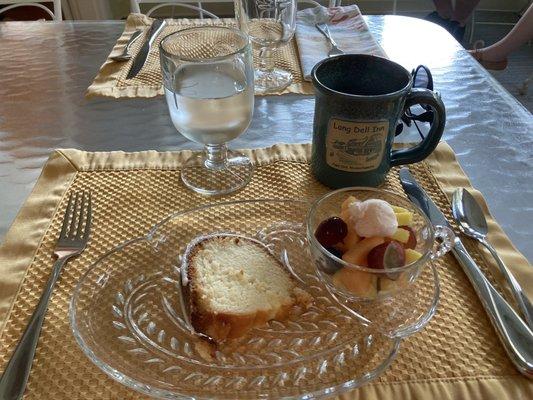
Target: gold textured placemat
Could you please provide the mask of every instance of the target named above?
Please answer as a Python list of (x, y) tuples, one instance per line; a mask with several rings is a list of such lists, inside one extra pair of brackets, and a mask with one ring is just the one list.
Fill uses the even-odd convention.
[[(135, 399), (144, 397), (109, 378), (86, 358), (71, 335), (68, 320), (68, 304), (74, 285), (89, 265), (105, 252), (127, 239), (145, 234), (152, 225), (170, 213), (221, 199), (206, 198), (186, 189), (180, 182), (179, 167), (192, 152), (89, 153), (73, 150), (60, 150), (52, 154), (30, 196), (18, 215), (0, 248), (0, 370), (2, 370), (36, 305), (52, 266), (52, 251), (56, 242), (69, 193), (73, 190), (90, 189), (93, 194), (94, 217), (90, 243), (80, 257), (68, 263), (53, 294), (37, 350), (26, 393), (26, 399)], [(447, 255), (438, 262), (442, 289), (440, 304), (436, 315), (425, 329), (402, 343), (398, 357), (384, 374), (376, 380), (341, 397), (345, 399), (497, 399), (533, 399), (533, 384), (516, 371), (506, 356), (467, 278), (451, 255)], [(257, 166), (252, 182), (242, 191), (221, 200), (253, 198), (312, 198), (329, 190), (313, 179), (309, 169), (310, 145), (277, 145), (272, 148), (246, 151)], [(414, 175), (450, 219), (449, 197), (454, 187), (461, 186), (471, 188), (450, 147), (442, 142), (433, 154), (424, 162), (411, 166)], [(514, 247), (493, 219), (489, 216), (490, 239), (530, 296), (533, 295), (533, 275), (530, 264)], [(471, 241), (465, 238), (465, 244), (481, 267), (500, 290), (502, 286), (495, 264)], [(388, 176), (385, 188), (402, 193), (395, 169)], [(485, 204), (478, 191), (476, 197)]]
[[(127, 74), (133, 62), (133, 58), (126, 62), (113, 62), (110, 57), (121, 54), (123, 49), (132, 33), (138, 29), (143, 29), (146, 33), (153, 20), (143, 14), (130, 14), (127, 19), (124, 32), (118, 40), (113, 49), (86, 93), (87, 98), (98, 96), (118, 98), (130, 98), (134, 97), (149, 98), (163, 94), (159, 55), (159, 43), (166, 35), (189, 27), (201, 25), (212, 25), (235, 26), (235, 21), (231, 19), (167, 19), (167, 25), (155, 40), (151, 51), (144, 66), (137, 76), (131, 79), (126, 79)], [(284, 94), (288, 93), (307, 94), (313, 94), (312, 83), (304, 81), (299, 60), (296, 41), (293, 37), (288, 44), (276, 50), (273, 55), (275, 66), (293, 73), (293, 83), (282, 91), (268, 94)], [(133, 56), (137, 54), (144, 41), (144, 35), (132, 45), (130, 52)], [(254, 48), (253, 54), (254, 64), (256, 64), (258, 53)]]

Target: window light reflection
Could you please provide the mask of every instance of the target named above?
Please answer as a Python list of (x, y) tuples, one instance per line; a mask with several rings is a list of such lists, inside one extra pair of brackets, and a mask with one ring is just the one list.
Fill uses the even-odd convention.
[[(409, 70), (420, 64), (431, 66), (431, 68), (440, 68), (450, 66), (454, 61), (457, 52), (461, 49), (460, 45), (456, 42), (446, 30), (435, 24), (421, 19), (398, 16), (384, 16), (384, 22), (381, 43), (386, 52), (391, 59), (401, 64)], [(405, 47), (405, 41), (411, 44)]]

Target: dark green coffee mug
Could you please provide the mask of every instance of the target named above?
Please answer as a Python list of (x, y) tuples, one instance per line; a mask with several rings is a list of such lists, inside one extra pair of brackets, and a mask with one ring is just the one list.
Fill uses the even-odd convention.
[[(315, 109), (311, 167), (316, 178), (326, 185), (335, 188), (351, 186), (378, 186), (384, 182), (387, 172), (394, 166), (419, 162), (428, 156), (436, 147), (443, 133), (445, 122), (445, 108), (439, 96), (431, 90), (414, 88), (411, 74), (399, 64), (383, 58), (369, 55), (353, 54), (346, 54), (325, 59), (318, 63), (312, 71), (312, 79), (315, 90)], [(433, 120), (427, 136), (418, 144), (408, 149), (392, 150), (397, 125), (406, 108), (419, 104), (433, 110)]]

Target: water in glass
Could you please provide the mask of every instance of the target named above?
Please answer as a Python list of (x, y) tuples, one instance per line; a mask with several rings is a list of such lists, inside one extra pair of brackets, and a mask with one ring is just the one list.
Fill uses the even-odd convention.
[(248, 84), (245, 72), (226, 62), (213, 67), (212, 65), (186, 65), (176, 71), (174, 78), (175, 86), (172, 91), (165, 87), (165, 93), (172, 121), (175, 127), (182, 135), (195, 142), (205, 144), (221, 144), (234, 139), (247, 129), (252, 117), (253, 109), (253, 88)]

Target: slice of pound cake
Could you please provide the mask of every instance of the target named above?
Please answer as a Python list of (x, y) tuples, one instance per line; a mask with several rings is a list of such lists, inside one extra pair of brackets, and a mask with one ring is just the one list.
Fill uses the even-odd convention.
[(296, 304), (307, 305), (311, 300), (309, 294), (296, 286), (295, 281), (281, 263), (261, 243), (254, 240), (235, 236), (211, 235), (199, 241), (185, 254), (187, 267), (186, 274), (188, 283), (191, 323), (196, 331), (204, 333), (218, 342), (242, 336), (252, 328), (265, 324), (271, 319), (282, 320), (287, 319), (292, 309)]

